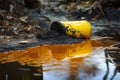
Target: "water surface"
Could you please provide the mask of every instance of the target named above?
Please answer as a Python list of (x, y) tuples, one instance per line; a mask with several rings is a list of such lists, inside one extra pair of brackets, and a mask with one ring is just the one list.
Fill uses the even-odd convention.
[[(120, 79), (119, 74), (120, 76), (119, 70), (120, 72), (119, 65), (115, 65), (119, 62), (118, 58), (115, 57), (113, 53), (111, 57), (111, 55), (110, 51), (106, 51), (106, 47), (110, 47), (113, 43), (114, 42), (102, 42), (94, 40), (87, 40), (80, 43), (71, 44), (51, 45), (38, 46), (34, 47), (27, 48), (24, 50), (20, 50), (8, 52), (0, 53), (0, 80), (118, 80)], [(113, 56), (115, 59), (115, 60), (112, 58)]]

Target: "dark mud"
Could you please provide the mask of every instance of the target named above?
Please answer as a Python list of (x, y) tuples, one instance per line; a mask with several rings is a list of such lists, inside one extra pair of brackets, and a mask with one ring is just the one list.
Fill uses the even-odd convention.
[(8, 39), (11, 40), (5, 43), (4, 42), (6, 39), (3, 40), (3, 38), (1, 44), (3, 45), (0, 45), (0, 50), (1, 52), (15, 50), (24, 49), (28, 47), (32, 47), (40, 45), (56, 44), (71, 44), (81, 42), (84, 40), (82, 39), (80, 39), (72, 38), (61, 33), (58, 33), (53, 31), (49, 31), (43, 34), (38, 34), (36, 35), (32, 38), (28, 40), (29, 39), (10, 39), (12, 40)]
[[(110, 23), (109, 22), (107, 26), (106, 24), (105, 26), (105, 29), (103, 30), (101, 30), (95, 33), (95, 35), (106, 37), (110, 37), (114, 39), (115, 40), (120, 41), (120, 36), (119, 38), (120, 34), (120, 25), (118, 24), (113, 24), (115, 23), (112, 24), (112, 22)], [(111, 24), (110, 26), (109, 23), (110, 24)]]
[[(0, 41), (1, 39), (0, 45), (1, 43), (0, 48), (0, 52), (2, 52), (16, 50), (24, 49), (28, 47), (32, 47), (40, 45), (56, 44), (70, 44), (82, 42), (87, 40), (83, 39), (80, 39), (72, 38), (68, 36), (61, 33), (60, 33), (53, 31), (50, 30), (50, 24), (45, 27), (46, 28), (43, 27), (47, 24), (43, 23), (39, 23), (43, 25), (39, 25), (42, 26), (44, 26), (40, 28), (44, 28), (43, 32), (36, 34), (32, 34), (32, 36), (30, 37), (25, 37), (25, 36), (23, 37), (15, 38), (15, 36), (1, 36)], [(106, 21), (106, 24), (103, 20), (103, 22), (97, 21), (95, 22), (90, 22), (92, 26), (92, 33), (91, 40), (94, 40), (95, 37), (98, 36), (100, 37), (96, 40), (102, 41), (115, 40), (117, 42), (119, 42), (120, 40), (119, 35), (120, 37), (120, 27), (119, 23), (114, 21), (112, 22)], [(25, 34), (28, 35), (30, 34)], [(105, 39), (103, 38), (106, 37)], [(120, 47), (119, 45), (118, 47)]]

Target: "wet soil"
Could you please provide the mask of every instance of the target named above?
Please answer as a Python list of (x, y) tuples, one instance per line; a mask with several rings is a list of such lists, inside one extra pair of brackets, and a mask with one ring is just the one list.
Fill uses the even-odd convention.
[[(24, 49), (28, 47), (31, 47), (39, 45), (57, 44), (70, 44), (82, 42), (87, 40), (86, 39), (82, 39), (72, 38), (68, 36), (61, 33), (60, 33), (53, 31), (50, 30), (50, 24), (46, 27), (44, 28), (46, 28), (44, 32), (43, 33), (33, 34), (26, 34), (22, 36), (11, 36), (1, 35), (0, 38), (1, 42), (0, 43), (1, 44), (0, 47), (0, 52), (9, 51), (15, 50)], [(97, 39), (95, 38), (98, 37), (98, 40), (105, 41), (107, 42), (107, 40), (116, 40), (114, 41), (119, 42), (120, 38), (119, 37), (120, 33), (119, 30), (120, 32), (120, 27), (119, 23), (114, 21), (110, 21), (110, 24), (109, 21), (104, 21), (108, 24), (103, 23), (105, 22), (100, 21), (96, 22), (98, 21), (94, 22), (96, 21), (92, 22), (90, 22), (91, 24), (92, 29), (92, 33), (91, 40)], [(15, 38), (18, 37), (20, 38)], [(105, 40), (104, 38), (105, 36)]]

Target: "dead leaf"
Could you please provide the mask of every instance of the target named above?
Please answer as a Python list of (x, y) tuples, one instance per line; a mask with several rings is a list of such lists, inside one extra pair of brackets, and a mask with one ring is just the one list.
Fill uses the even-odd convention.
[(28, 16), (23, 16), (25, 17), (22, 17), (19, 19), (23, 22), (27, 23), (27, 20)]
[(31, 25), (28, 25), (27, 31), (29, 31), (33, 28), (32, 27)]
[(2, 25), (5, 27), (9, 26), (9, 22), (7, 21), (3, 21)]

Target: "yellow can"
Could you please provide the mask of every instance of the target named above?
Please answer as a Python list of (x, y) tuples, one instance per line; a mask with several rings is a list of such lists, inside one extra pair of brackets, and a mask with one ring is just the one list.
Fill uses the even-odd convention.
[(52, 30), (62, 33), (71, 37), (78, 38), (80, 38), (89, 39), (91, 35), (92, 30), (91, 26), (89, 22), (85, 20), (80, 20), (82, 21), (57, 21), (52, 23), (51, 26), (51, 30)]

